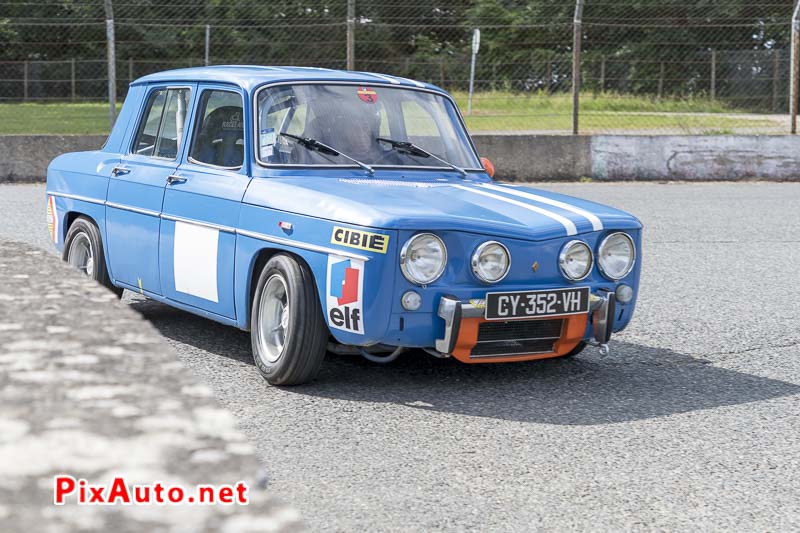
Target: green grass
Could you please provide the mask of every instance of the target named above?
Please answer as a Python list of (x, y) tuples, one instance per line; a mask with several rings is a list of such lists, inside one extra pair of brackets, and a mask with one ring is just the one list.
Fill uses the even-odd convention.
[[(727, 107), (722, 102), (705, 99), (661, 99), (627, 96), (605, 93), (595, 95), (589, 93), (581, 95), (580, 120), (581, 131), (585, 133), (600, 132), (651, 131), (656, 134), (659, 130), (682, 133), (705, 133), (709, 131), (734, 131), (738, 129), (779, 127), (777, 122), (766, 117), (752, 118)], [(474, 94), (472, 115), (467, 116), (467, 93), (455, 91), (454, 95), (471, 132), (490, 131), (512, 131), (529, 130), (567, 132), (572, 130), (572, 99), (570, 94), (551, 95), (540, 93), (515, 94), (497, 91)]]
[[(721, 102), (707, 99), (685, 99), (665, 98), (660, 100), (646, 97), (621, 95), (613, 93), (583, 93), (581, 97), (581, 110), (587, 112), (669, 112), (692, 113), (731, 113), (735, 111)], [(515, 113), (521, 109), (538, 114), (555, 113), (572, 113), (572, 95), (567, 93), (549, 94), (543, 92), (525, 93), (511, 93), (503, 91), (475, 93), (473, 100), (473, 110), (502, 113)], [(452, 93), (461, 108), (466, 109), (468, 93), (460, 91)]]
[[(582, 95), (580, 121), (582, 133), (610, 132), (623, 133), (630, 131), (709, 134), (753, 130), (764, 132), (784, 133), (782, 125), (765, 115), (756, 117), (745, 115), (718, 102), (705, 99), (658, 99), (618, 95), (607, 93), (595, 95), (589, 93)], [(492, 131), (521, 131), (570, 132), (572, 127), (571, 95), (565, 94), (549, 95), (544, 93), (522, 94), (497, 91), (476, 94), (473, 101), (473, 114), (465, 118), (471, 132)], [(108, 134), (108, 108), (106, 103), (0, 103), (0, 134)], [(457, 91), (454, 95), (462, 111), (466, 116), (467, 94)]]
[(1, 103), (0, 108), (0, 134), (107, 134), (109, 130), (109, 108), (107, 103)]

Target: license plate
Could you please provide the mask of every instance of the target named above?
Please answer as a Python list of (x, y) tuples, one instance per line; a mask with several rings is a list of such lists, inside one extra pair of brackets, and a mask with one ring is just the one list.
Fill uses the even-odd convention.
[(485, 316), (486, 320), (502, 320), (519, 319), (587, 313), (589, 309), (589, 297), (590, 293), (588, 287), (500, 293), (486, 293), (486, 301)]

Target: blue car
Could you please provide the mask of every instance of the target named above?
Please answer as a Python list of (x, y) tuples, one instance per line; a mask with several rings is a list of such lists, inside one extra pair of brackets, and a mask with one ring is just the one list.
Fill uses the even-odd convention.
[(47, 210), (50, 235), (66, 261), (119, 294), (125, 289), (251, 333), (254, 363), (267, 381), (280, 386), (307, 382), (316, 375), (327, 352), (360, 354), (375, 362), (389, 362), (411, 347), (466, 363), (507, 362), (573, 356), (590, 343), (606, 350), (610, 335), (628, 325), (635, 307), (639, 281), (641, 224), (633, 215), (603, 205), (527, 187), (493, 182), (491, 162), (479, 157), (451, 95), (432, 85), (390, 75), (311, 68), (223, 66), (174, 70), (146, 76), (132, 83), (113, 130), (101, 150), (60, 155), (50, 163), (47, 178)]

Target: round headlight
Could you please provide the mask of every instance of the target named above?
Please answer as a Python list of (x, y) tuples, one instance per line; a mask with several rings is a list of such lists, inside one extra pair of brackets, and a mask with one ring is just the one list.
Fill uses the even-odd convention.
[(481, 244), (475, 251), (471, 259), (472, 270), (476, 277), (482, 281), (489, 283), (496, 283), (503, 279), (508, 273), (510, 266), (510, 255), (508, 249), (500, 243), (495, 241), (488, 241)]
[(406, 242), (401, 251), (400, 260), (401, 269), (404, 275), (410, 282), (421, 285), (427, 285), (438, 279), (444, 272), (447, 261), (447, 252), (443, 241), (435, 235), (430, 233), (421, 233), (414, 236)]
[(563, 274), (570, 280), (577, 281), (584, 279), (590, 274), (593, 264), (593, 258), (591, 250), (587, 244), (581, 241), (575, 240), (569, 242), (563, 247), (559, 256), (559, 265)]
[(618, 232), (607, 236), (601, 243), (598, 250), (598, 265), (603, 275), (612, 280), (619, 280), (626, 276), (632, 269), (634, 265), (636, 256), (635, 247), (631, 238), (625, 233)]

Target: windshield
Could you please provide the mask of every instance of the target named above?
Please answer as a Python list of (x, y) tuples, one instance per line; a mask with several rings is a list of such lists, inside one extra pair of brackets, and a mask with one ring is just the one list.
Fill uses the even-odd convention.
[[(457, 116), (457, 112), (450, 100), (438, 94), (405, 88), (378, 86), (300, 84), (269, 87), (258, 94), (258, 155), (261, 162), (272, 165), (354, 165), (345, 155), (374, 167), (386, 166), (448, 168), (440, 159), (459, 167), (474, 168), (481, 167)], [(342, 154), (334, 155), (324, 150), (320, 151), (293, 137), (314, 140), (329, 146)], [(400, 142), (410, 142), (423, 150), (410, 150), (389, 142), (379, 141), (378, 137)]]

